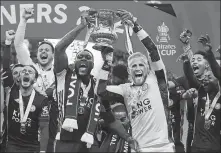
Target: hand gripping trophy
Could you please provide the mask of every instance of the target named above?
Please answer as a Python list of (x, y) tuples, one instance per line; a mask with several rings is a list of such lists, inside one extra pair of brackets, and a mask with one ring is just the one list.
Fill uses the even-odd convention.
[[(101, 9), (97, 10), (88, 8), (88, 7), (83, 6), (78, 9), (81, 11), (89, 11), (89, 16), (91, 16), (87, 19), (89, 23), (87, 31), (86, 38), (85, 36), (84, 48), (86, 47), (90, 38), (95, 44), (92, 48), (96, 50), (101, 51), (107, 50), (111, 52), (113, 51), (113, 46), (112, 46), (118, 39), (117, 31), (118, 32), (123, 34), (123, 30), (118, 28), (118, 27), (122, 25), (122, 21), (120, 19), (120, 15), (121, 15), (119, 11), (115, 11), (110, 9)], [(125, 28), (126, 34), (126, 47), (130, 55), (131, 54), (133, 53), (131, 39), (130, 41), (130, 37), (132, 34), (132, 27), (131, 29), (129, 28), (133, 25), (128, 22), (124, 22), (123, 24)]]

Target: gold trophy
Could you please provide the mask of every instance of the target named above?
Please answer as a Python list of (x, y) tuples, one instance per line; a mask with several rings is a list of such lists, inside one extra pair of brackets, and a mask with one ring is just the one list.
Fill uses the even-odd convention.
[(89, 13), (90, 17), (88, 21), (89, 22), (87, 35), (86, 35), (84, 47), (85, 45), (85, 48), (90, 38), (92, 39), (92, 40), (95, 44), (92, 48), (99, 51), (104, 51), (104, 50), (112, 52), (113, 51), (113, 47), (112, 45), (117, 41), (118, 37), (117, 33), (116, 32), (116, 28), (115, 24), (120, 21), (120, 19), (116, 12), (116, 11), (108, 9), (98, 9), (100, 10), (92, 11), (93, 12)]

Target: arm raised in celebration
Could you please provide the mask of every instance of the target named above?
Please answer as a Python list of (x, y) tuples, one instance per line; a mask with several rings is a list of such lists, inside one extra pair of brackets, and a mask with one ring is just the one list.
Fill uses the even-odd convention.
[(88, 16), (88, 12), (84, 12), (81, 16), (81, 24), (76, 27), (65, 35), (58, 43), (55, 47), (55, 62), (54, 64), (55, 68), (55, 72), (57, 73), (61, 72), (65, 69), (67, 68), (68, 64), (68, 60), (67, 56), (65, 52), (67, 48), (75, 39), (80, 33), (87, 25), (88, 24), (86, 18)]
[(34, 13), (32, 12), (35, 11), (31, 8), (28, 8), (23, 10), (22, 17), (18, 26), (15, 36), (14, 44), (17, 55), (18, 62), (21, 64), (26, 65), (32, 65), (33, 63), (31, 58), (30, 57), (30, 53), (28, 47), (24, 43), (25, 32), (28, 19), (32, 18)]

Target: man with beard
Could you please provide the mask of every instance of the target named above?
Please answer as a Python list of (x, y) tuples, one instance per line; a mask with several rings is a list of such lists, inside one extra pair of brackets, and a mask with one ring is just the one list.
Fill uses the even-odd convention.
[[(87, 26), (88, 22), (87, 23), (88, 16), (91, 11), (85, 11), (81, 16), (81, 23), (62, 38), (60, 42), (56, 45), (55, 50), (55, 68), (57, 87), (57, 98), (59, 106), (59, 129), (58, 133), (56, 137), (57, 140), (56, 145), (56, 152), (88, 152), (91, 145), (96, 145), (97, 141), (94, 137), (95, 132), (97, 127), (97, 123), (100, 112), (100, 103), (97, 99), (96, 94), (94, 90), (95, 86), (95, 82), (93, 77), (90, 73), (93, 68), (94, 64), (94, 58), (92, 53), (86, 49), (78, 52), (75, 60), (74, 69), (70, 69), (68, 65), (68, 61), (67, 56), (65, 52), (66, 48), (70, 45), (81, 31)], [(122, 129), (121, 136), (125, 139), (126, 136), (131, 137), (122, 133), (125, 131), (121, 124), (118, 124), (115, 120), (113, 116), (108, 116), (111, 117), (104, 120), (107, 122), (112, 124), (110, 125), (118, 131)]]
[(191, 152), (220, 152), (220, 87), (218, 81), (210, 69), (208, 61), (209, 61), (206, 53), (202, 51), (199, 51), (194, 54), (190, 62), (187, 56), (183, 56), (184, 66), (184, 72), (186, 76), (191, 87), (192, 88), (188, 90), (181, 96), (186, 99), (191, 98), (197, 98), (196, 105), (195, 123), (192, 147)]
[(36, 83), (34, 84), (34, 88), (41, 93), (48, 96), (48, 100), (50, 101), (50, 114), (49, 135), (50, 136), (48, 149), (49, 153), (53, 151), (53, 146), (56, 134), (57, 128), (57, 122), (58, 112), (57, 108), (58, 106), (57, 102), (53, 99), (53, 95), (52, 95), (54, 88), (55, 81), (53, 69), (53, 65), (54, 49), (53, 44), (47, 41), (40, 42), (38, 46), (37, 54), (37, 58), (38, 62), (36, 63), (33, 62), (30, 56), (30, 53), (27, 46), (25, 45), (24, 40), (26, 27), (28, 19), (32, 18), (34, 14), (34, 10), (32, 8), (28, 8), (23, 10), (21, 19), (16, 32), (14, 43), (15, 48), (17, 55), (18, 60), (20, 64), (27, 65), (33, 65), (37, 70), (39, 74), (39, 76), (37, 79)]
[(3, 112), (1, 112), (1, 122), (2, 130), (1, 135), (2, 139), (1, 150), (3, 153), (5, 150), (7, 138), (7, 107), (11, 90), (18, 90), (19, 84), (19, 75), (20, 71), (23, 67), (23, 65), (19, 64), (14, 65), (11, 70), (10, 65), (11, 58), (10, 60), (11, 54), (11, 44), (15, 36), (15, 34), (14, 30), (8, 30), (10, 31), (6, 31), (6, 38), (5, 43), (2, 47), (3, 55), (2, 61), (3, 69), (5, 75), (3, 75), (4, 81), (3, 85), (4, 87), (2, 91), (4, 92), (4, 101), (1, 102), (4, 102)]
[[(103, 97), (108, 96), (107, 91), (121, 95), (124, 97), (124, 100), (130, 120), (132, 128), (132, 136), (138, 143), (140, 152), (174, 152), (174, 144), (170, 142), (168, 134), (168, 130), (167, 119), (165, 112), (164, 106), (168, 106), (168, 95), (167, 82), (165, 74), (165, 68), (160, 56), (159, 52), (156, 46), (150, 37), (134, 19), (132, 15), (128, 12), (124, 10), (118, 10), (119, 14), (121, 14), (121, 20), (124, 22), (128, 22), (128, 20), (134, 24), (133, 30), (149, 52), (150, 57), (152, 63), (150, 64), (146, 56), (139, 52), (133, 54), (129, 56), (128, 61), (129, 72), (131, 76), (133, 82), (131, 83), (122, 84), (117, 86), (111, 85), (106, 87), (106, 90), (100, 91), (99, 95)], [(108, 79), (104, 75), (109, 73), (103, 69), (103, 79), (106, 80)]]
[[(33, 85), (37, 81), (38, 74), (37, 70), (32, 66), (24, 66), (20, 73), (20, 85), (19, 90), (12, 90), (10, 94), (9, 102), (8, 107), (8, 142), (6, 152), (33, 152), (46, 151), (47, 145), (48, 133), (48, 123), (49, 119), (48, 106), (48, 102), (47, 98), (34, 90)], [(38, 131), (40, 127), (41, 133), (41, 138), (43, 140), (39, 145), (38, 135)]]

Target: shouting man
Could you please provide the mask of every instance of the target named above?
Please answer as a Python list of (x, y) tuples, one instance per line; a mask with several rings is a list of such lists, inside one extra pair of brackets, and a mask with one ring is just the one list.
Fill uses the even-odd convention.
[[(221, 106), (220, 101), (220, 88), (219, 84), (220, 82), (219, 78), (220, 72), (214, 72), (220, 69), (220, 68), (214, 57), (211, 59), (211, 50), (207, 50), (210, 54), (203, 51), (197, 51), (190, 60), (187, 56), (183, 55), (184, 68), (184, 72), (189, 82), (191, 89), (187, 90), (181, 97), (186, 99), (193, 98), (197, 98), (195, 103), (196, 107), (195, 124), (191, 152), (220, 152), (220, 110)], [(203, 36), (199, 38), (199, 42), (201, 42), (206, 47), (208, 39)], [(214, 68), (211, 70), (212, 66)]]
[[(68, 61), (67, 56), (65, 52), (66, 48), (72, 43), (77, 36), (88, 24), (87, 20), (89, 16), (90, 11), (87, 11), (82, 14), (81, 19), (81, 24), (72, 30), (62, 38), (60, 42), (56, 45), (55, 50), (55, 68), (57, 87), (57, 98), (59, 105), (59, 131), (57, 135), (56, 152), (87, 152), (89, 147), (97, 142), (94, 136), (97, 127), (97, 123), (100, 113), (100, 104), (95, 94), (95, 82), (93, 76), (91, 75), (91, 71), (94, 65), (94, 59), (93, 55), (89, 50), (85, 49), (77, 53), (74, 66), (74, 69), (68, 66)], [(108, 118), (104, 119), (106, 122), (110, 123), (110, 126), (117, 131), (121, 130), (120, 135), (125, 139), (126, 136), (130, 137), (124, 129), (122, 125), (115, 120), (113, 115)], [(135, 145), (135, 141), (131, 139), (130, 143)]]
[[(48, 108), (48, 102), (47, 98), (34, 90), (33, 85), (36, 81), (38, 77), (37, 70), (32, 66), (24, 66), (20, 73), (20, 88), (17, 90), (11, 90), (10, 97), (8, 107), (8, 137), (7, 152), (33, 152), (46, 151), (47, 144), (44, 140), (48, 141), (48, 123), (49, 119)], [(38, 133), (39, 127), (41, 132), (41, 138), (42, 140), (40, 145), (39, 142), (38, 137)]]
[[(150, 37), (142, 28), (138, 23), (133, 20), (133, 16), (128, 12), (123, 10), (119, 10), (119, 13), (123, 22), (128, 22), (128, 20), (134, 24), (133, 30), (149, 52), (150, 57), (152, 63), (149, 62), (146, 56), (139, 52), (133, 54), (129, 56), (128, 61), (128, 65), (130, 74), (132, 79), (132, 83), (127, 83), (116, 86), (113, 85), (107, 86), (105, 91), (98, 91), (100, 96), (104, 97), (108, 95), (108, 92), (115, 93), (123, 96), (124, 100), (130, 120), (132, 129), (132, 136), (138, 143), (140, 152), (173, 152), (174, 144), (169, 141), (167, 120), (164, 107), (168, 105), (168, 95), (167, 82), (165, 74), (165, 68), (157, 48), (153, 42)], [(107, 77), (103, 79), (107, 79), (108, 72), (104, 70), (102, 75)]]
[(52, 94), (54, 89), (54, 85), (55, 81), (53, 67), (54, 48), (53, 46), (50, 42), (46, 41), (40, 42), (37, 52), (37, 63), (34, 63), (31, 58), (30, 55), (27, 45), (25, 45), (24, 36), (25, 38), (25, 33), (27, 22), (30, 18), (32, 18), (34, 14), (34, 10), (32, 8), (28, 8), (23, 10), (21, 19), (16, 32), (14, 43), (15, 48), (17, 55), (18, 61), (20, 64), (27, 65), (33, 65), (36, 69), (38, 71), (39, 75), (35, 84), (34, 83), (34, 88), (41, 93), (48, 96), (48, 100), (50, 101), (50, 115), (49, 136), (50, 136), (48, 149), (49, 153), (53, 151), (53, 144), (55, 139), (57, 128), (57, 116), (58, 118), (57, 104), (53, 98)]

